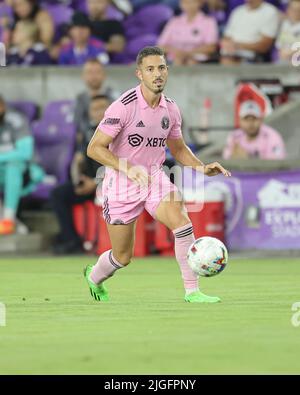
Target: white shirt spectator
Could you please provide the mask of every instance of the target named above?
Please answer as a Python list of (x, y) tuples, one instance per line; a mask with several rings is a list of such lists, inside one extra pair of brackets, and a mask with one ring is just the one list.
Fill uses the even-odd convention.
[(232, 12), (225, 30), (224, 36), (231, 38), (234, 41), (244, 43), (253, 43), (259, 41), (264, 36), (271, 38), (275, 38), (278, 31), (280, 19), (278, 10), (271, 4), (263, 2), (257, 9), (251, 9), (246, 5), (239, 6)]
[(278, 37), (276, 41), (276, 47), (279, 49), (285, 48), (287, 49), (291, 49), (291, 46), (296, 42), (300, 42), (300, 22), (296, 23), (292, 23), (290, 20), (286, 19), (282, 23)]

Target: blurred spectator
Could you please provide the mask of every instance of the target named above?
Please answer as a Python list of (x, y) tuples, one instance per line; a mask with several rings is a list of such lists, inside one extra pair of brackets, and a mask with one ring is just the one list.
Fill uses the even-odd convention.
[(82, 136), (84, 132), (88, 127), (89, 123), (89, 107), (91, 98), (95, 96), (101, 95), (105, 95), (112, 101), (116, 99), (119, 93), (114, 93), (111, 88), (105, 86), (105, 82), (106, 76), (104, 68), (98, 59), (89, 59), (85, 64), (83, 68), (82, 78), (86, 86), (86, 90), (77, 96), (76, 100), (75, 107), (74, 121), (76, 126), (77, 138), (78, 144), (82, 140)]
[(72, 216), (72, 205), (80, 203), (89, 200), (94, 200), (97, 186), (95, 178), (98, 169), (101, 165), (86, 156), (87, 146), (93, 135), (98, 125), (103, 118), (106, 110), (110, 104), (109, 98), (103, 95), (99, 95), (91, 98), (89, 109), (89, 124), (88, 128), (84, 130), (84, 138), (81, 145), (78, 146), (71, 166), (72, 180), (54, 189), (51, 195), (51, 203), (58, 220), (60, 227), (60, 233), (54, 246), (54, 253), (59, 254), (67, 254), (83, 252), (82, 242), (74, 227)]
[(0, 42), (4, 43), (7, 48), (9, 47), (10, 42), (11, 32), (13, 25), (13, 14), (12, 9), (8, 4), (0, 2)]
[(286, 157), (285, 146), (282, 137), (277, 131), (263, 123), (263, 115), (260, 106), (254, 101), (246, 101), (241, 104), (239, 112), (240, 124), (240, 128), (232, 132), (229, 136), (223, 152), (223, 159), (246, 159), (250, 158), (269, 159), (283, 159)]
[(163, 4), (168, 6), (174, 10), (175, 11), (177, 11), (179, 8), (179, 0), (131, 0), (131, 3), (135, 11), (143, 7), (148, 5), (159, 4)]
[(216, 21), (219, 29), (219, 33), (222, 34), (227, 20), (227, 3), (223, 0), (206, 0), (205, 8), (206, 14), (214, 18)]
[[(4, 198), (3, 211), (0, 216), (0, 235), (15, 233), (16, 215), (21, 197), (32, 191), (35, 185), (41, 181), (44, 175), (41, 168), (31, 163), (34, 153), (33, 147), (34, 143), (29, 131), (29, 126), (25, 117), (19, 113), (15, 111), (7, 109), (4, 99), (0, 97), (0, 189)], [(25, 186), (23, 181), (27, 181)]]
[(39, 41), (43, 43), (47, 47), (51, 46), (54, 35), (54, 24), (52, 19), (48, 12), (40, 7), (39, 1), (35, 0), (12, 0), (12, 5), (14, 12), (15, 22), (21, 21), (32, 21), (36, 23), (38, 27)]
[[(280, 62), (290, 63), (292, 55), (296, 52), (296, 49), (292, 49), (293, 44), (300, 42), (300, 0), (290, 0), (286, 13), (286, 18), (283, 22), (281, 26), (280, 31), (278, 35), (276, 43), (276, 47), (278, 50), (278, 57)], [(297, 49), (299, 52), (299, 47)]]
[(124, 30), (120, 22), (116, 20), (106, 18), (106, 11), (110, 3), (110, 0), (87, 0), (88, 14), (91, 23), (92, 35), (100, 40), (105, 43), (105, 49), (110, 55), (115, 53), (119, 53), (123, 52), (125, 45), (125, 39)]
[(91, 38), (91, 28), (89, 18), (83, 13), (78, 12), (73, 14), (72, 21), (69, 34), (71, 39), (71, 42), (67, 44), (61, 49), (59, 57), (59, 64), (64, 65), (83, 65), (89, 58), (97, 58), (104, 64), (108, 63), (109, 59), (108, 55), (105, 50), (104, 43), (97, 39)]
[(222, 63), (227, 64), (231, 64), (238, 63), (242, 60), (252, 61), (251, 62), (268, 60), (273, 43), (278, 31), (280, 19), (279, 11), (272, 5), (267, 3), (262, 0), (246, 0), (246, 4), (238, 7), (233, 10), (231, 14), (227, 25), (225, 29), (224, 37), (221, 43), (221, 47)]
[(200, 9), (204, 4), (204, 0), (180, 0), (180, 7), (183, 12), (180, 16), (174, 17), (168, 22), (158, 40), (158, 45), (166, 51), (168, 60), (177, 65), (190, 64), (195, 64), (202, 61), (207, 61), (216, 52), (218, 39), (218, 28), (215, 20), (201, 12)]
[(45, 46), (37, 41), (38, 37), (38, 27), (34, 22), (30, 21), (18, 21), (13, 32), (12, 42), (13, 46), (9, 49), (7, 59), (7, 65), (20, 65), (25, 66), (44, 65), (51, 64), (52, 62), (46, 49)]

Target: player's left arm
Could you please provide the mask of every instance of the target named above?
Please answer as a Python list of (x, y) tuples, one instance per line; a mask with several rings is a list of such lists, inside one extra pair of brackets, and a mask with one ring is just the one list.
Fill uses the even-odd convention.
[(225, 176), (231, 176), (231, 173), (227, 170), (220, 164), (216, 162), (205, 164), (199, 159), (195, 156), (188, 146), (187, 146), (182, 137), (174, 139), (167, 139), (167, 145), (174, 159), (182, 165), (191, 167), (196, 170), (202, 172), (208, 176), (212, 176), (222, 174)]

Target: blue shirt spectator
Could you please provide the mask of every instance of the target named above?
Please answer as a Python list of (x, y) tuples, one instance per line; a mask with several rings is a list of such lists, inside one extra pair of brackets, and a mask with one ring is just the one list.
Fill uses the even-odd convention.
[(61, 49), (59, 57), (59, 64), (64, 65), (83, 65), (89, 58), (97, 58), (101, 63), (105, 64), (109, 62), (108, 54), (106, 53), (104, 43), (101, 41), (91, 37), (91, 28), (89, 19), (85, 14), (78, 12), (73, 15), (69, 34), (71, 42), (67, 44)]
[(76, 48), (75, 44), (73, 43), (68, 44), (62, 48), (59, 58), (59, 64), (64, 65), (82, 65), (89, 59), (93, 58), (97, 58), (103, 64), (108, 63), (108, 57), (105, 51), (103, 44), (98, 40), (91, 38), (90, 37), (86, 45), (83, 49)]

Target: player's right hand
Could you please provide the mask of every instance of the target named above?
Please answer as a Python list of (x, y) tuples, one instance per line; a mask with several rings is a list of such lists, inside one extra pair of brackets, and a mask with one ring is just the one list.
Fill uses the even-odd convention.
[(150, 177), (143, 167), (141, 166), (133, 166), (129, 168), (127, 172), (127, 177), (132, 181), (144, 187), (148, 185), (150, 182)]

